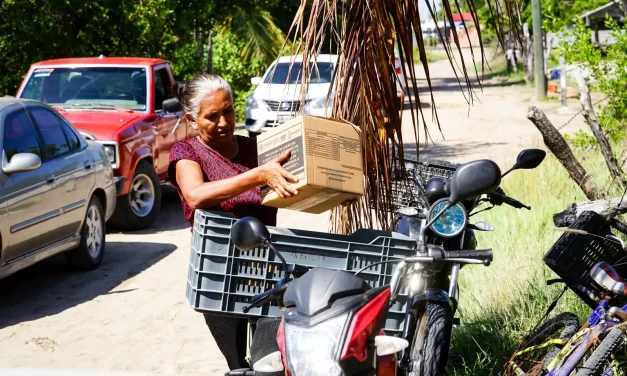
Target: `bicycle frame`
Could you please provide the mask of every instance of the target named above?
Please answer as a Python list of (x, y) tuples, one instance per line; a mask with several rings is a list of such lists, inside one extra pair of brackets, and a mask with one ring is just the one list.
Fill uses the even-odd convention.
[[(609, 304), (608, 300), (603, 300), (591, 314), (588, 319), (585, 325), (569, 340), (558, 354), (547, 367), (549, 372), (546, 376), (569, 376), (586, 354), (587, 354), (594, 343), (602, 339), (606, 333), (620, 323), (615, 321), (602, 321), (603, 317), (608, 313), (607, 308)], [(612, 366), (610, 365), (603, 375), (611, 375), (610, 371)], [(627, 309), (627, 305), (621, 309)]]

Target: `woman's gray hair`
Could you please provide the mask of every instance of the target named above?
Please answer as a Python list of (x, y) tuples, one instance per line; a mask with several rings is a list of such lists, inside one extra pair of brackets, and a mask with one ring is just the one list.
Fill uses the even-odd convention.
[(200, 110), (200, 102), (207, 96), (218, 90), (222, 90), (226, 91), (232, 103), (234, 103), (233, 91), (228, 82), (218, 75), (212, 74), (202, 74), (197, 76), (189, 82), (177, 82), (174, 86), (174, 93), (181, 103), (184, 111), (191, 114), (195, 121)]

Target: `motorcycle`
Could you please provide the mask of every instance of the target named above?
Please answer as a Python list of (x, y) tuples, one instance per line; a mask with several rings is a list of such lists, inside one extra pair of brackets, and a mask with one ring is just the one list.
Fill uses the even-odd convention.
[[(547, 154), (538, 148), (521, 151), (515, 165), (503, 175), (495, 162), (488, 160), (473, 161), (457, 167), (450, 180), (433, 177), (423, 186), (418, 179), (429, 207), (410, 207), (399, 210), (400, 218), (396, 226), (396, 231), (417, 240), (416, 255), (376, 263), (395, 263), (390, 285), (373, 288), (357, 275), (375, 264), (368, 265), (354, 274), (346, 271), (316, 267), (310, 270), (296, 265), (288, 265), (270, 241), (268, 229), (259, 221), (249, 217), (238, 220), (231, 228), (231, 240), (242, 252), (266, 245), (277, 255), (287, 272), (286, 277), (270, 289), (252, 299), (249, 309), (275, 300), (284, 313), (277, 325), (276, 342), (253, 359), (251, 372), (242, 370), (241, 376), (280, 372), (292, 376), (313, 375), (345, 376), (352, 375), (443, 375), (447, 363), (451, 331), (459, 299), (457, 283), (460, 268), (464, 265), (490, 265), (493, 255), (491, 249), (477, 250), (473, 230), (486, 231), (494, 229), (486, 223), (468, 224), (468, 218), (481, 202), (489, 202), (494, 207), (504, 203), (517, 208), (531, 208), (504, 194), (499, 187), (502, 178), (513, 170), (536, 168)], [(402, 288), (407, 288), (408, 300), (402, 337), (388, 336), (382, 331), (389, 310)], [(269, 347), (252, 339), (251, 347)]]

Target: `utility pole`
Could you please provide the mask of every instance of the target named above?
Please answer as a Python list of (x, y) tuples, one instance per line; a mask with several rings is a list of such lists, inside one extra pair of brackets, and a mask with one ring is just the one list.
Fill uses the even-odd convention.
[(546, 78), (544, 70), (544, 57), (543, 36), (542, 25), (541, 4), (541, 0), (532, 0), (532, 16), (534, 59), (535, 79), (537, 94), (537, 100), (542, 101), (546, 99)]

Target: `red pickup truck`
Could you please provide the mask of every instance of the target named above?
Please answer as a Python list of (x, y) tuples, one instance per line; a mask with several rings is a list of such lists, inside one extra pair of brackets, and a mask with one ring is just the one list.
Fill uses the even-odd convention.
[(184, 121), (181, 105), (172, 95), (173, 76), (168, 62), (162, 59), (142, 58), (117, 58), (100, 56), (95, 58), (73, 58), (44, 61), (32, 64), (17, 93), (16, 97), (40, 100), (58, 109), (86, 138), (103, 144), (114, 169), (118, 196), (116, 209), (109, 222), (116, 227), (125, 230), (140, 230), (151, 226), (159, 213), (161, 202), (161, 183), (167, 180), (168, 161), (171, 148), (176, 142), (196, 136), (197, 132)]

